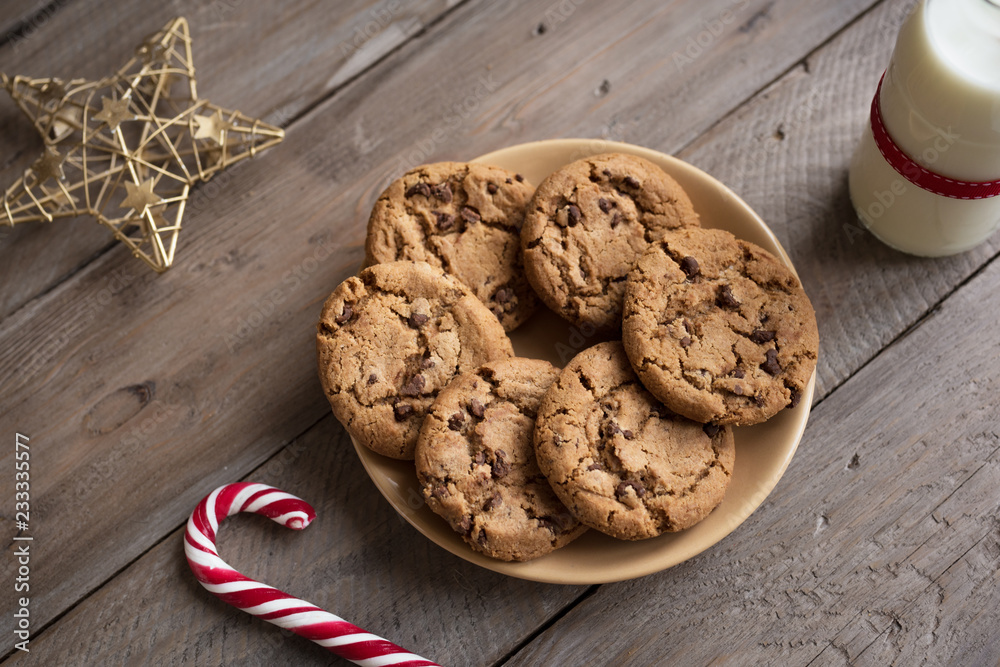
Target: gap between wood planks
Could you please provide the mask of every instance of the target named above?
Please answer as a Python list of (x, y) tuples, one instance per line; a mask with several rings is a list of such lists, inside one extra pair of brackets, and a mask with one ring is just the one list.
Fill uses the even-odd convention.
[(555, 613), (543, 622), (532, 632), (525, 636), (523, 640), (519, 642), (506, 654), (492, 665), (492, 667), (499, 667), (505, 664), (522, 650), (529, 645), (538, 637), (545, 632), (587, 599), (594, 595), (600, 588), (602, 584), (595, 584), (586, 589), (583, 593)]
[[(441, 13), (419, 30), (347, 79), (294, 114), (282, 127), (288, 129), (305, 118), (340, 91), (364, 75), (397, 51), (422, 35), (471, 0), (460, 0)], [(33, 639), (39, 637), (69, 613), (155, 548), (172, 536), (177, 529), (185, 526), (186, 521), (165, 532), (164, 536), (154, 542), (104, 580), (46, 623), (33, 635)], [(47, 19), (72, 0), (55, 0), (38, 11), (30, 18), (23, 20), (0, 38), (0, 48), (16, 39), (43, 17)], [(117, 245), (117, 241), (112, 240), (89, 258), (20, 306), (12, 315), (34, 303), (82, 271)], [(284, 452), (288, 445), (302, 436), (328, 415), (324, 414), (306, 427), (259, 465), (246, 479), (251, 479), (270, 462)], [(0, 661), (6, 662), (16, 650), (12, 648), (0, 657)]]
[[(696, 137), (685, 143), (676, 152), (680, 152), (699, 137), (711, 132), (751, 100), (801, 66), (809, 73), (809, 59), (837, 36), (851, 28), (885, 1), (881, 0), (867, 9), (815, 47), (803, 58), (751, 93)], [(286, 122), (285, 128), (293, 127), (347, 86), (368, 72), (399, 49), (409, 44), (411, 39), (419, 37), (469, 0), (463, 0), (445, 11), (405, 41), (385, 53), (378, 59), (302, 109)], [(1000, 257), (1000, 252), (988, 259), (973, 273), (955, 286), (932, 305), (913, 323), (868, 360), (819, 398), (814, 407), (831, 395), (841, 386), (885, 351), (915, 330), (939, 310), (944, 301), (976, 277)], [(557, 622), (574, 608), (598, 591), (601, 586), (595, 584), (544, 622), (495, 664), (502, 665), (528, 645), (540, 634)], [(109, 582), (114, 579), (162, 542), (170, 539), (177, 529), (183, 527), (183, 522), (163, 536), (43, 626), (36, 635), (40, 635)], [(30, 304), (70, 278), (116, 245), (113, 241), (47, 289), (33, 297), (22, 306)], [(39, 18), (66, 5), (71, 0), (61, 0), (47, 5), (36, 13), (35, 18), (22, 21), (17, 29), (23, 31)], [(251, 479), (272, 460), (283, 453), (289, 444), (302, 436), (328, 414), (309, 425), (255, 469), (247, 478)], [(10, 42), (16, 31), (11, 31), (0, 40), (0, 47)], [(8, 652), (2, 659), (10, 657)]]
[[(900, 619), (920, 602), (921, 595), (933, 586), (938, 585), (938, 581), (943, 577), (957, 564), (989, 537), (988, 531), (953, 560), (938, 576), (928, 580), (927, 586), (903, 609), (903, 613), (890, 614), (891, 620), (886, 627), (882, 628), (868, 644), (855, 656), (855, 660), (859, 658), (895, 626), (901, 626)], [(840, 633), (851, 626), (866, 610), (860, 610), (843, 625), (820, 651), (804, 667), (811, 667), (826, 651), (831, 649), (843, 653), (845, 658), (850, 662), (851, 658), (844, 648), (834, 643)], [(945, 499), (931, 510), (930, 515), (956, 493), (987, 464), (983, 465), (974, 472)], [(933, 535), (915, 548), (906, 558), (910, 557), (935, 537)], [(1000, 451), (1000, 447), (990, 453), (990, 459)]]
[(709, 134), (724, 122), (737, 113), (749, 101), (755, 98), (793, 72), (801, 67), (806, 75), (812, 74), (809, 61), (812, 56), (834, 41), (837, 37), (851, 29), (882, 5), (889, 0), (878, 0), (856, 16), (839, 30), (831, 34), (824, 40), (811, 49), (804, 57), (776, 75), (773, 79), (763, 84), (756, 90), (751, 93), (739, 104), (734, 106), (700, 133), (679, 147), (674, 153), (678, 155), (703, 136)]
[[(848, 31), (888, 0), (879, 0), (815, 47), (800, 60), (779, 73), (770, 81), (762, 85), (710, 125), (702, 132), (679, 147), (674, 153), (679, 154), (703, 136), (709, 134), (738, 112), (745, 104), (801, 67), (806, 75), (810, 74), (809, 59), (843, 33)], [(908, 336), (939, 311), (944, 302), (959, 290), (976, 278), (1000, 258), (999, 252), (987, 259), (967, 277), (959, 282), (934, 303), (919, 317), (872, 356), (846, 376), (813, 404), (811, 410), (817, 407), (848, 381), (890, 349)], [(603, 584), (593, 586), (548, 619), (492, 667), (501, 667), (535, 639), (569, 613), (574, 608), (597, 592)], [(986, 537), (985, 535), (957, 558), (936, 578), (928, 583), (928, 587), (932, 585)], [(833, 638), (807, 665), (811, 665), (830, 648), (837, 649)], [(898, 620), (894, 619), (862, 652), (872, 645)], [(952, 496), (972, 478), (980, 468), (959, 485), (948, 497)], [(910, 606), (917, 604), (916, 599)]]
[[(878, 0), (809, 51), (804, 57), (776, 75), (755, 90), (749, 93), (737, 104), (697, 135), (678, 147), (673, 153), (679, 154), (701, 137), (710, 133), (724, 121), (728, 119), (747, 103), (800, 67), (809, 75), (809, 59), (838, 36), (849, 29), (888, 0)], [(459, 0), (406, 39), (311, 103), (305, 106), (280, 126), (289, 131), (342, 90), (373, 69), (387, 58), (423, 35), (457, 10), (470, 2), (470, 0)], [(13, 316), (70, 279), (116, 246), (118, 242), (112, 239), (86, 260), (60, 277), (41, 292), (37, 293), (8, 315)], [(46, 19), (74, 0), (54, 0), (35, 13), (31, 18), (22, 20), (0, 38), (0, 49), (23, 34), (25, 30), (37, 24), (42, 17)], [(200, 182), (192, 190), (192, 195), (202, 187)]]
[[(304, 121), (314, 111), (331, 99), (338, 93), (366, 74), (396, 52), (427, 33), (432, 28), (459, 9), (470, 2), (470, 0), (458, 0), (400, 43), (310, 103), (306, 104), (296, 113), (279, 126), (287, 131), (297, 124)], [(82, 262), (41, 291), (35, 294), (6, 316), (11, 317), (39, 300), (75, 276), (118, 245), (118, 241), (112, 238), (83, 262)], [(0, 49), (16, 39), (43, 17), (47, 20), (57, 11), (73, 0), (55, 0), (36, 12), (33, 17), (23, 20), (0, 38)], [(194, 196), (201, 188), (203, 183), (199, 182), (191, 190), (190, 194)]]
[[(188, 521), (186, 517), (183, 522), (167, 530), (162, 537), (153, 542), (133, 559), (124, 564), (98, 585), (88, 591), (77, 600), (42, 626), (39, 630), (32, 634), (31, 640), (37, 639), (53, 626), (109, 583), (127, 570), (163, 543), (173, 538), (176, 532), (183, 529)], [(284, 453), (288, 446), (300, 439), (310, 430), (315, 427), (324, 419), (331, 415), (323, 414), (257, 466), (256, 468), (239, 481), (251, 481), (269, 464)], [(15, 653), (16, 649), (12, 647), (0, 657), (0, 664), (4, 664)]]
[(873, 362), (885, 352), (908, 336), (924, 323), (938, 312), (946, 300), (986, 270), (1000, 258), (1000, 251), (985, 260), (978, 268), (944, 294), (935, 302), (917, 319), (882, 347), (877, 354), (867, 360), (846, 376), (813, 404), (812, 409), (814, 409), (843, 385)]
[[(801, 67), (807, 75), (810, 74), (809, 59), (836, 39), (841, 34), (848, 31), (888, 0), (879, 0), (810, 50), (804, 57), (746, 96), (739, 104), (735, 105), (698, 135), (681, 145), (674, 153), (679, 154), (703, 136), (709, 134), (735, 114), (749, 101), (755, 98), (793, 72)], [(999, 252), (982, 264), (978, 269), (948, 292), (911, 325), (886, 345), (875, 355), (866, 361), (817, 400), (810, 409), (814, 409), (848, 380), (879, 357), (883, 352), (906, 336), (938, 310), (943, 302), (959, 289), (979, 274), (1000, 256)], [(507, 662), (586, 599), (592, 596), (601, 588), (602, 583), (590, 587), (581, 595), (554, 614), (492, 666), (500, 667)], [(823, 650), (832, 646), (832, 641)]]
[[(988, 529), (985, 534), (963, 551), (935, 577), (927, 577), (927, 586), (908, 604), (899, 612), (890, 614), (891, 621), (875, 635), (875, 636), (853, 659), (858, 659), (895, 626), (900, 626), (901, 619), (905, 618), (908, 612), (920, 603), (922, 595), (936, 585), (940, 587), (939, 580), (990, 536)], [(890, 342), (886, 349), (903, 339), (938, 310), (945, 299), (1000, 258), (999, 253), (988, 260), (980, 269), (950, 292), (930, 309), (926, 315)], [(996, 447), (984, 458), (984, 462), (969, 475), (945, 497), (926, 513), (937, 521), (933, 514), (945, 505), (967, 484), (978, 474), (1000, 453), (1000, 447)], [(810, 667), (829, 649), (844, 652), (843, 648), (835, 643), (841, 632), (850, 627), (866, 610), (861, 610), (847, 621), (840, 629), (835, 632), (829, 642), (804, 667)], [(931, 534), (922, 542), (914, 547), (900, 562), (906, 562), (938, 535)], [(846, 659), (851, 660), (850, 655), (845, 655)]]
[[(410, 39), (420, 36), (466, 2), (462, 2), (445, 11), (404, 42), (386, 53), (363, 69), (324, 95), (319, 97), (286, 122), (285, 127), (292, 127), (301, 122), (316, 109), (328, 101), (341, 90), (371, 70), (398, 49), (408, 44)], [(701, 134), (712, 131), (723, 118), (728, 118), (734, 111), (759, 94), (763, 90), (784, 78), (789, 72), (798, 68), (799, 64), (807, 63), (809, 57), (843, 30), (850, 28), (859, 18), (865, 16), (870, 8), (815, 47), (800, 61), (778, 74), (758, 89), (746, 95), (741, 102)], [(529, 635), (497, 664), (505, 662), (533, 640), (539, 634), (556, 622), (572, 609), (599, 589), (599, 586), (593, 586), (538, 627), (535, 632)], [(39, 635), (102, 587), (140, 559), (153, 548), (170, 537), (177, 528), (169, 531), (160, 539), (83, 596), (72, 605), (41, 628)], [(43, 292), (29, 300), (25, 305), (34, 301), (70, 278), (116, 245), (112, 241), (86, 261)], [(278, 450), (249, 476), (256, 475), (261, 468), (286, 449), (287, 445)], [(318, 420), (301, 431), (290, 443), (315, 426)], [(53, 3), (47, 7), (57, 8), (67, 3)]]
[[(990, 267), (996, 262), (1000, 262), (1000, 252), (988, 259), (976, 270), (944, 295), (936, 302), (916, 321), (889, 342), (875, 355), (833, 387), (812, 406), (812, 410), (836, 392), (845, 383), (921, 326), (940, 310), (944, 302)], [(593, 595), (601, 588), (602, 583), (590, 587), (582, 594), (550, 617), (499, 661), (494, 663), (493, 667), (501, 667), (580, 604)], [(986, 538), (988, 534), (978, 540), (956, 558), (936, 577), (928, 581), (927, 589), (932, 586)], [(932, 514), (943, 505), (981, 471), (988, 464), (983, 464), (973, 472), (946, 497), (928, 512)], [(859, 612), (842, 627), (807, 665), (812, 665), (825, 652), (830, 649), (839, 650), (835, 643), (836, 636), (853, 622), (863, 612)], [(872, 645), (891, 628), (893, 623), (899, 623), (894, 616), (887, 626), (880, 631), (876, 637), (862, 652)], [(907, 558), (913, 555), (936, 536), (932, 535), (911, 551)], [(918, 596), (905, 609), (910, 609), (920, 601)], [(994, 457), (1000, 451), (997, 447), (987, 459)]]
[(72, 1), (70, 0), (54, 0), (40, 8), (30, 15), (17, 21), (0, 35), (0, 48), (10, 43), (27, 37), (26, 33), (39, 28), (43, 21), (47, 21), (63, 6)]

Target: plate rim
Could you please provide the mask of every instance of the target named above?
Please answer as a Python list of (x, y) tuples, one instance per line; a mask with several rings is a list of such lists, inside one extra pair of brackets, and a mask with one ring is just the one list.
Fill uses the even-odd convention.
[[(366, 448), (350, 436), (351, 442), (367, 474), (382, 496), (402, 518), (432, 543), (467, 562), (504, 575), (541, 583), (568, 585), (591, 585), (636, 579), (669, 569), (691, 559), (727, 538), (753, 514), (773, 491), (784, 475), (799, 446), (811, 413), (816, 377), (815, 369), (803, 393), (800, 406), (803, 411), (795, 423), (791, 433), (790, 446), (771, 477), (773, 483), (765, 486), (737, 522), (716, 539), (687, 550), (678, 557), (637, 569), (627, 569), (623, 575), (615, 574), (617, 568), (608, 568), (607, 576), (574, 576), (574, 568), (565, 568), (546, 574), (534, 573), (532, 565), (542, 559), (519, 562), (494, 559), (474, 551), (461, 541), (440, 541), (424, 529), (421, 509), (430, 512), (422, 498), (416, 508), (398, 500), (394, 487), (395, 482), (372, 468), (376, 461), (386, 465), (405, 465), (413, 462), (389, 459)], [(656, 163), (664, 162), (671, 165), (670, 174), (676, 177), (676, 170), (692, 178), (708, 181), (758, 225), (759, 229), (778, 251), (777, 258), (798, 277), (798, 273), (785, 249), (765, 221), (738, 195), (723, 183), (703, 170), (672, 155), (641, 146), (611, 140), (559, 138), (527, 142), (498, 149), (474, 158), (470, 162), (490, 164), (495, 157), (519, 151), (540, 150), (567, 151), (580, 154), (575, 159), (603, 153), (616, 152), (638, 155)], [(742, 429), (751, 427), (734, 427), (735, 435)]]

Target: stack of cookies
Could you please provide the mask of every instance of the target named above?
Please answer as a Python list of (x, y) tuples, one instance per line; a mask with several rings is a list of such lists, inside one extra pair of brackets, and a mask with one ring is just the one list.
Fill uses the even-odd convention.
[[(684, 189), (657, 166), (633, 155), (605, 154), (578, 160), (549, 175), (536, 190), (518, 174), (493, 166), (450, 162), (416, 167), (389, 186), (376, 203), (369, 220), (364, 269), (337, 287), (324, 305), (317, 338), (321, 382), (335, 414), (356, 441), (382, 455), (412, 461), (426, 501), (475, 551), (504, 560), (532, 560), (568, 543), (590, 527), (620, 539), (635, 540), (684, 529), (702, 520), (722, 501), (736, 462), (732, 426), (759, 423), (799, 401), (816, 364), (818, 337), (813, 309), (794, 275), (771, 254), (724, 231), (704, 228)], [(507, 334), (529, 318), (540, 301), (574, 325), (601, 332), (607, 340), (581, 352), (561, 371), (545, 361), (516, 357)]]

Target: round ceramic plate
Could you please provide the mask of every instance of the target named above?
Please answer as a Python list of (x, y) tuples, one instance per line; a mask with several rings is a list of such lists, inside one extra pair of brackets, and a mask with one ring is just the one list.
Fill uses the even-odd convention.
[[(640, 541), (619, 541), (592, 529), (566, 547), (524, 563), (496, 561), (471, 550), (443, 519), (434, 514), (423, 501), (412, 462), (394, 460), (380, 456), (354, 442), (363, 465), (382, 494), (405, 519), (435, 543), (465, 560), (507, 575), (544, 582), (568, 584), (590, 584), (618, 581), (647, 575), (681, 563), (720, 541), (747, 519), (777, 484), (796, 450), (808, 418), (814, 390), (815, 374), (796, 409), (785, 409), (764, 424), (735, 428), (736, 460), (734, 474), (723, 502), (704, 520), (690, 529)], [(689, 195), (705, 227), (725, 229), (770, 251), (794, 271), (788, 256), (762, 219), (731, 190), (704, 172), (674, 157), (644, 148), (610, 141), (565, 139), (529, 143), (502, 149), (477, 158), (476, 162), (496, 165), (519, 173), (536, 186), (551, 172), (574, 160), (598, 153), (617, 152), (634, 154), (654, 162), (675, 178)], [(546, 359), (562, 368), (576, 353), (598, 342), (543, 308), (510, 336), (517, 356)]]

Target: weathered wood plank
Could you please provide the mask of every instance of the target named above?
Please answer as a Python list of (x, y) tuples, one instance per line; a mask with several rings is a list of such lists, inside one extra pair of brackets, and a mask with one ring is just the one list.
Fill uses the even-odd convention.
[[(466, 157), (522, 140), (572, 134), (602, 134), (612, 116), (630, 108), (640, 114), (638, 125), (621, 124), (620, 138), (667, 149), (713, 121), (702, 112), (667, 117), (660, 91), (694, 102), (722, 94), (732, 109), (759, 82), (789, 66), (816, 41), (860, 10), (859, 4), (783, 3), (752, 20), (728, 23), (718, 51), (706, 51), (687, 69), (677, 70), (667, 45), (682, 47), (690, 32), (732, 4), (676, 6), (652, 15), (641, 6), (580, 5), (561, 23), (547, 17), (548, 9), (503, 3), (463, 6), (292, 127), (286, 142), (260, 159), (243, 164), (197, 212), (212, 223), (185, 229), (183, 263), (157, 279), (122, 252), (108, 252), (0, 324), (0, 373), (5, 425), (29, 433), (42, 444), (37, 461), (38, 538), (68, 546), (39, 556), (38, 619), (43, 624), (99, 584), (179, 523), (206, 489), (247, 473), (328, 411), (313, 370), (312, 327), (324, 295), (359, 265), (366, 213), (382, 184), (406, 165), (430, 159)], [(636, 52), (660, 54), (641, 87), (613, 85), (603, 98), (592, 93), (604, 80), (623, 81)], [(689, 88), (685, 78), (714, 67), (722, 79), (701, 81), (705, 89)], [(586, 47), (609, 34), (624, 36), (597, 56)], [(448, 84), (430, 84), (448, 61)], [(567, 113), (565, 103), (576, 95), (588, 103)], [(742, 57), (748, 64), (734, 70), (720, 65)], [(552, 24), (541, 36), (531, 32), (548, 19)], [(547, 62), (577, 63), (569, 72)], [(126, 534), (114, 532), (118, 525), (137, 526)], [(445, 56), (463, 53), (457, 65)]]
[(641, 580), (602, 587), (515, 657), (512, 665), (579, 664), (598, 655), (601, 662), (618, 663), (626, 656), (636, 664), (808, 664), (913, 664), (925, 658), (933, 664), (966, 664), (958, 656), (996, 656), (995, 629), (1000, 618), (997, 559), (1000, 501), (995, 492), (1000, 476), (1000, 430), (996, 418), (996, 397), (1000, 391), (1000, 347), (993, 315), (1000, 306), (1000, 260), (994, 260), (984, 271), (946, 300), (939, 310), (890, 347), (817, 406), (798, 453), (773, 495), (747, 522), (717, 547), (673, 570)]
[[(912, 358), (888, 363), (879, 358), (820, 406), (795, 462), (764, 511), (713, 552), (664, 576), (644, 595), (634, 586), (606, 587), (516, 659), (513, 664), (568, 663), (624, 633), (605, 656), (629, 655), (640, 664), (650, 657), (696, 663), (804, 663), (819, 654), (814, 664), (905, 664), (925, 655), (930, 641), (939, 661), (973, 656), (985, 663), (998, 652), (989, 629), (997, 624), (995, 589), (984, 590), (967, 604), (958, 593), (941, 593), (942, 567), (968, 568), (951, 583), (955, 588), (995, 581), (998, 567), (977, 555), (968, 566), (964, 554), (992, 554), (996, 548), (996, 496), (982, 493), (997, 486), (995, 407), (978, 379), (995, 371), (997, 353), (988, 318), (970, 324), (967, 319), (977, 308), (991, 309), (974, 301), (998, 282), (996, 261), (963, 315), (946, 325), (952, 300), (933, 316), (937, 334), (954, 346), (953, 329), (979, 331), (962, 337), (972, 360), (959, 367), (937, 355), (941, 345), (924, 338), (919, 346), (902, 339)], [(682, 155), (731, 183), (774, 227), (795, 260), (817, 307), (823, 340), (818, 396), (829, 392), (866, 358), (903, 331), (997, 250), (997, 239), (966, 256), (937, 261), (908, 258), (890, 251), (854, 227), (843, 182), (823, 176), (832, 169), (843, 173), (870, 99), (852, 73), (876, 80), (886, 60), (898, 22), (912, 3), (888, 3), (773, 87), (687, 149)], [(574, 646), (570, 638), (586, 637), (584, 628), (597, 627), (615, 599), (628, 600), (656, 622), (633, 630), (618, 622)], [(932, 387), (919, 392), (913, 380), (892, 383), (891, 392), (874, 393), (873, 387), (893, 372), (913, 366), (933, 375)], [(933, 532), (941, 520), (934, 507), (946, 497), (970, 514), (960, 530)], [(843, 493), (832, 497), (833, 485), (860, 471), (878, 476), (862, 488), (849, 487), (865, 501), (852, 505)], [(951, 413), (938, 411), (911, 428), (911, 418), (926, 411), (936, 395), (944, 396)], [(966, 382), (978, 398), (965, 407), (951, 386)], [(661, 642), (642, 643), (653, 626), (672, 628)], [(893, 442), (893, 456), (871, 459), (862, 448), (878, 450)], [(874, 428), (880, 418), (888, 422), (880, 437), (845, 425)], [(794, 516), (800, 532), (779, 532), (787, 513)], [(933, 432), (909, 442), (893, 429)], [(839, 459), (800, 458), (828, 447)], [(846, 392), (859, 395), (867, 405), (841, 405)], [(926, 448), (933, 458), (916, 467), (910, 459)], [(946, 424), (964, 424), (964, 433), (939, 433)], [(917, 403), (899, 404), (902, 395), (918, 393)], [(750, 544), (729, 548), (727, 542), (742, 539)], [(809, 535), (827, 538), (817, 549)], [(995, 370), (969, 369), (985, 361)], [(817, 424), (828, 409), (838, 414)], [(816, 470), (829, 471), (829, 479), (817, 478)], [(821, 535), (836, 524), (839, 535)], [(979, 346), (988, 339), (994, 346), (983, 352)], [(921, 558), (906, 558), (919, 547)], [(884, 495), (890, 507), (877, 504)]]
[(710, 172), (738, 192), (771, 226), (794, 261), (817, 312), (821, 342), (816, 396), (825, 395), (915, 322), (1000, 249), (1000, 234), (973, 251), (945, 259), (919, 259), (891, 250), (862, 228), (854, 215), (847, 192), (847, 165), (865, 124), (875, 86), (888, 61), (899, 26), (914, 3), (910, 0), (892, 0), (881, 5), (789, 74), (681, 152), (680, 156)]
[[(228, 108), (234, 108), (282, 126), (414, 35), (454, 4), (444, 0), (356, 0), (338, 3), (334, 12), (329, 3), (313, 1), (286, 5), (225, 0), (171, 3), (112, 3), (89, 0), (71, 3), (37, 24), (29, 34), (0, 48), (0, 70), (12, 75), (99, 78), (111, 74), (132, 56), (137, 43), (178, 14), (189, 18), (200, 95)], [(49, 225), (20, 225), (14, 229), (0, 228), (0, 319), (58, 283), (115, 244), (108, 230), (86, 218)], [(30, 124), (5, 94), (0, 94), (0, 183), (4, 191), (36, 158), (42, 146)], [(208, 223), (193, 210), (185, 218), (185, 227)]]
[(18, 49), (27, 41), (32, 39), (60, 8), (67, 4), (68, 0), (59, 0), (52, 2), (45, 0), (0, 0), (0, 44), (10, 44), (14, 49)]
[[(219, 553), (237, 570), (303, 598), (423, 656), (451, 665), (491, 664), (501, 659), (548, 617), (580, 595), (585, 588), (537, 584), (496, 574), (465, 562), (426, 540), (396, 514), (368, 479), (344, 431), (331, 414), (250, 476), (248, 480), (271, 484), (302, 497), (316, 506), (317, 520), (302, 533), (292, 532), (261, 517), (243, 515), (227, 519), (220, 530)], [(229, 607), (198, 586), (184, 559), (180, 528), (31, 643), (31, 655), (17, 654), (8, 664), (30, 664), (42, 655), (46, 664), (187, 664), (210, 665), (347, 664), (314, 644)]]
[[(875, 0), (853, 0), (836, 4), (717, 0), (686, 10), (632, 7), (627, 11), (584, 5), (584, 0), (567, 0), (524, 10), (509, 18), (521, 39), (534, 35), (532, 66), (511, 74), (524, 97), (492, 122), (523, 129), (525, 119), (547, 118), (563, 132), (631, 140), (669, 151), (683, 145)], [(188, 14), (194, 27), (196, 61), (198, 65), (202, 91), (214, 101), (260, 115), (280, 125), (402, 42), (441, 11), (441, 2), (418, 3), (387, 0), (378, 3), (360, 2), (332, 13), (324, 3), (297, 4), (295, 17), (281, 15), (286, 9), (249, 7), (236, 0), (218, 0), (210, 4), (191, 3), (143, 9), (128, 4), (122, 11), (103, 12), (91, 2), (73, 3), (9, 62), (0, 50), (0, 67), (16, 72), (29, 66), (35, 75), (101, 76), (132, 53), (137, 24), (152, 32), (175, 13)], [(106, 229), (81, 220), (67, 237), (60, 228), (37, 225), (9, 231), (7, 240), (0, 239), (0, 283), (18, 286), (0, 293), (0, 315), (9, 313), (74, 272), (112, 244)], [(0, 141), (20, 160), (0, 173), (0, 183), (12, 180), (30, 163), (38, 149), (37, 142), (13, 127)], [(567, 43), (580, 49), (587, 34), (619, 36), (610, 47), (567, 60)], [(94, 12), (109, 16), (98, 38), (77, 28)], [(406, 151), (418, 156), (437, 143), (428, 133)], [(264, 37), (252, 51), (244, 47), (248, 34)], [(637, 71), (629, 53), (642, 53), (646, 64)], [(534, 125), (522, 138), (548, 138)], [(377, 140), (361, 133), (354, 140), (371, 143)], [(500, 52), (495, 59), (510, 61), (510, 53)], [(10, 104), (0, 110), (17, 115)]]
[(995, 631), (1000, 603), (1000, 589), (996, 585), (1000, 577), (1000, 520), (996, 513), (996, 491), (1000, 486), (1000, 442), (995, 440), (996, 450), (961, 486), (930, 513), (932, 536), (905, 560), (904, 566), (916, 573), (911, 586), (893, 590), (878, 610), (864, 618), (856, 615), (848, 625), (834, 636), (818, 662), (828, 662), (831, 655), (842, 664), (850, 663), (863, 665), (916, 664), (928, 657), (938, 656), (951, 664), (996, 664), (1000, 650)]

